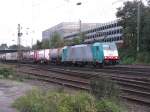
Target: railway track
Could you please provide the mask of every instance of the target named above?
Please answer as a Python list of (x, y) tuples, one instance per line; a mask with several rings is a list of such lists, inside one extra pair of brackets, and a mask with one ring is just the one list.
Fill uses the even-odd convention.
[[(144, 76), (145, 77), (150, 76), (150, 68), (137, 68), (123, 67), (108, 67), (110, 66), (106, 67), (100, 69), (98, 68), (99, 69), (91, 67), (86, 68), (85, 66), (85, 68), (77, 67), (66, 67), (65, 69), (71, 70), (75, 70), (86, 71), (98, 72), (111, 73), (124, 74), (128, 75), (132, 75), (141, 76), (142, 73), (142, 78)], [(54, 69), (58, 69), (56, 68), (60, 69), (60, 68), (64, 69), (64, 68), (65, 67), (57, 67)]]
[[(147, 71), (145, 76), (145, 72), (140, 72), (142, 76), (138, 75), (135, 75), (136, 71), (129, 72), (123, 72), (123, 70), (120, 72), (116, 74), (114, 71), (110, 73), (111, 69), (108, 73), (108, 68), (100, 70), (96, 69), (91, 71), (89, 68), (88, 70), (84, 69), (76, 70), (76, 68), (74, 69), (73, 70), (68, 67), (64, 69), (65, 68), (53, 66), (49, 67), (45, 66), (44, 67), (39, 65), (22, 65), (30, 68), (26, 70), (25, 69), (20, 71), (21, 72), (25, 74), (29, 74), (29, 76), (30, 78), (44, 81), (55, 83), (65, 86), (67, 86), (75, 88), (89, 91), (90, 89), (90, 80), (99, 76), (109, 77), (110, 78), (120, 85), (121, 89), (122, 92), (121, 97), (128, 100), (137, 102), (142, 104), (149, 105), (150, 105), (150, 80), (148, 79), (150, 76), (148, 72)], [(139, 74), (139, 71), (136, 73)]]
[(58, 74), (50, 72), (48, 71), (49, 72), (44, 72), (41, 70), (36, 71), (35, 67), (34, 69), (31, 70), (29, 69), (20, 70), (19, 73), (28, 74), (27, 78), (33, 79), (37, 79), (43, 81), (55, 83), (65, 86), (67, 86), (75, 88), (84, 90), (88, 90), (90, 89), (89, 86), (89, 82), (90, 84), (89, 80), (85, 79), (81, 79), (81, 78), (64, 74), (56, 73)]
[[(83, 67), (67, 66), (56, 65), (52, 64), (54, 65), (44, 65), (43, 64), (44, 68), (49, 69), (53, 68), (54, 69), (74, 70), (87, 71), (99, 72), (110, 73), (115, 73), (122, 74), (131, 75), (129, 74), (144, 77), (150, 76), (150, 66), (146, 66), (147, 67), (145, 68), (144, 68), (145, 66), (142, 67), (137, 66), (137, 69), (136, 66), (132, 66), (132, 68), (130, 64), (130, 66), (125, 65), (127, 66), (118, 66), (120, 65), (112, 66), (104, 66), (106, 67), (99, 69), (101, 68), (96, 68), (91, 66)], [(31, 66), (29, 67), (42, 66), (40, 65), (34, 64), (30, 63), (31, 64), (20, 64), (23, 66)], [(16, 63), (11, 63), (7, 62), (6, 64), (13, 64), (13, 65)]]

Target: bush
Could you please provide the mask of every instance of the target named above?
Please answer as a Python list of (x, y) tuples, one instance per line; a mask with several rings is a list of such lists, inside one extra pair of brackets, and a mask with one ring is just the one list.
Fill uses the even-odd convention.
[(136, 63), (143, 63), (150, 64), (150, 53), (148, 52), (142, 52), (138, 53), (136, 60)]
[(110, 100), (105, 100), (107, 99), (103, 100), (102, 100), (98, 102), (96, 106), (98, 111), (99, 112), (122, 112), (123, 108), (122, 108), (118, 105)]
[(62, 93), (52, 92), (44, 93), (38, 90), (32, 90), (34, 91), (30, 91), (24, 96), (15, 101), (16, 102), (12, 105), (15, 107), (20, 111), (23, 112), (95, 112), (94, 97), (86, 93), (79, 93), (75, 95), (71, 95), (67, 93)]
[(133, 64), (135, 61), (136, 60), (135, 57), (126, 57), (122, 58), (122, 62), (121, 60), (122, 64)]
[(74, 95), (65, 96), (62, 100), (58, 108), (58, 112), (96, 112), (95, 104), (95, 100), (94, 97), (89, 94), (85, 93), (76, 93), (78, 94)]
[(119, 87), (114, 83), (116, 82), (114, 82), (108, 78), (106, 77), (102, 77), (102, 76), (98, 78), (92, 80), (90, 84), (91, 88), (91, 93), (98, 99), (106, 99), (104, 98), (113, 99), (118, 99), (119, 97), (120, 92)]
[(121, 64), (133, 64), (135, 62), (136, 58), (136, 51), (131, 49), (119, 49), (119, 53)]
[(119, 54), (121, 63), (124, 64), (140, 64), (138, 63), (143, 64), (150, 64), (150, 55), (149, 51), (144, 51), (137, 53), (136, 50), (128, 49), (119, 49)]
[(56, 112), (56, 103), (53, 103), (56, 101), (52, 101), (52, 103), (50, 99), (49, 103), (47, 97), (46, 99), (46, 94), (39, 90), (32, 90), (34, 91), (29, 91), (26, 95), (21, 97), (22, 98), (17, 99), (13, 105), (15, 107), (21, 112), (49, 112), (47, 111), (52, 112)]
[(63, 92), (64, 93), (52, 92), (43, 92), (39, 90), (31, 90), (33, 91), (29, 91), (26, 95), (21, 97), (14, 102), (13, 107), (17, 108), (20, 112), (106, 112), (105, 110), (109, 110), (108, 112), (122, 112), (117, 110), (121, 109), (114, 103), (110, 101), (106, 100), (97, 101), (93, 95), (83, 92), (79, 92), (75, 94), (71, 94)]
[(9, 68), (0, 68), (0, 77), (3, 78), (8, 78), (14, 74), (13, 70)]

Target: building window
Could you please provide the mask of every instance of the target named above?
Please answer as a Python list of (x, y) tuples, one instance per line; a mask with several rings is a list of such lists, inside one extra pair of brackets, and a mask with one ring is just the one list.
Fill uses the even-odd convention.
[(102, 29), (102, 27), (100, 27), (99, 30), (100, 32)]
[(117, 32), (118, 33), (121, 31), (118, 29)]
[(111, 28), (111, 24), (109, 24), (109, 28)]

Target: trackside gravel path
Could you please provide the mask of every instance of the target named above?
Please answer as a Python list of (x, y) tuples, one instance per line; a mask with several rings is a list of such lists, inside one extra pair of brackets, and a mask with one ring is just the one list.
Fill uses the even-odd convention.
[(17, 111), (13, 108), (11, 106), (15, 99), (25, 94), (25, 92), (33, 88), (32, 87), (32, 86), (28, 84), (23, 83), (9, 80), (4, 80), (0, 79), (0, 112), (15, 112)]

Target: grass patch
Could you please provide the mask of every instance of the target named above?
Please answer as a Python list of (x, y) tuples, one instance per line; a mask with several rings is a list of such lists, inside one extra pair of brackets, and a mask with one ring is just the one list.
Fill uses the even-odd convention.
[[(24, 78), (23, 75), (22, 75), (18, 73), (17, 75), (17, 71), (16, 66), (9, 65), (3, 64), (1, 64), (0, 67), (0, 79), (8, 79), (15, 80), (21, 82), (25, 79)], [(18, 74), (19, 74), (19, 75), (18, 76)]]
[[(100, 100), (97, 104), (96, 106), (97, 110), (101, 110), (96, 112), (126, 112), (125, 111), (125, 109), (122, 109), (124, 108), (115, 102), (107, 99), (102, 99), (104, 100)], [(124, 111), (123, 111), (123, 110), (124, 110)]]
[(34, 90), (27, 92), (27, 94), (26, 95), (21, 97), (14, 102), (13, 107), (15, 107), (20, 112), (123, 112), (123, 110), (117, 104), (110, 100), (98, 100), (92, 95), (88, 93), (84, 92), (79, 92), (74, 94), (70, 94), (65, 92), (61, 92), (51, 91), (44, 92), (40, 90), (34, 89)]

